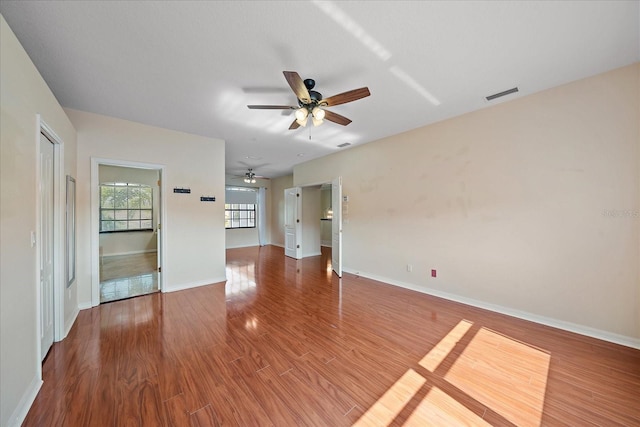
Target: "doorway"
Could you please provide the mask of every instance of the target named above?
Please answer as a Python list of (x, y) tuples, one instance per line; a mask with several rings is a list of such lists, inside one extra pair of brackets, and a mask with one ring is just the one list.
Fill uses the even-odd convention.
[[(342, 178), (338, 177), (329, 183), (289, 188), (284, 190), (284, 200), (285, 204), (284, 219), (285, 255), (297, 259), (329, 252), (331, 253), (331, 267), (338, 277), (342, 277)], [(325, 232), (323, 238), (323, 228)]]
[(96, 220), (95, 232), (93, 240), (97, 249), (94, 254), (95, 276), (93, 304), (95, 305), (158, 292), (162, 289), (162, 205), (162, 176), (163, 170), (161, 166), (136, 163), (127, 163), (103, 160), (95, 160), (92, 164), (92, 181), (96, 183), (92, 188), (92, 213)]

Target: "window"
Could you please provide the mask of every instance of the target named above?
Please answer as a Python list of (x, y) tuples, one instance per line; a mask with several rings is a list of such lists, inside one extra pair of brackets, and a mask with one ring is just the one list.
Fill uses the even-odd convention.
[(152, 188), (146, 185), (131, 183), (104, 183), (100, 185), (100, 232), (146, 231), (153, 231), (153, 215)]
[(255, 220), (256, 216), (256, 205), (253, 203), (233, 203), (231, 204), (225, 204), (225, 228), (229, 229), (242, 228), (255, 228), (256, 226)]

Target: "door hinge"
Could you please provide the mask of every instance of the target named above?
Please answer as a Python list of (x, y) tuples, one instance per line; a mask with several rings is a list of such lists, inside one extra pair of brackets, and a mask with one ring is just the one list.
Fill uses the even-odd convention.
[(158, 223), (157, 228), (159, 231), (161, 229), (161, 225), (162, 224)]
[(162, 272), (161, 267), (158, 267), (158, 273), (161, 273)]
[(160, 187), (161, 186), (161, 182), (159, 179), (157, 182), (157, 186)]

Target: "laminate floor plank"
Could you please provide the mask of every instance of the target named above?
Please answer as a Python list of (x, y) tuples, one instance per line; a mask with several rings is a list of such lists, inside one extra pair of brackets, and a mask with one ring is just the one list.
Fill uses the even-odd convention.
[(227, 250), (227, 281), (172, 293), (156, 293), (102, 305), (80, 312), (66, 339), (54, 344), (42, 366), (43, 384), (22, 426), (108, 427), (135, 426), (343, 426), (481, 425), (504, 426), (640, 426), (640, 351), (348, 274), (339, 279), (330, 271), (331, 253), (325, 247), (321, 256), (296, 260), (285, 257), (282, 248), (268, 246)]
[(190, 415), (190, 423), (192, 427), (216, 427), (221, 426), (217, 418), (215, 411), (210, 404), (204, 407), (195, 412)]
[(316, 399), (305, 387), (295, 387), (293, 382), (287, 373), (279, 376), (272, 368), (268, 367), (257, 372), (258, 377), (261, 379), (271, 392), (289, 411), (298, 421), (296, 425), (313, 426), (332, 425), (336, 425), (333, 417), (327, 418), (323, 418), (319, 412)]
[[(232, 411), (233, 420), (237, 425), (256, 426), (268, 426), (273, 425), (269, 417), (261, 405), (257, 403), (250, 388), (246, 384), (243, 380), (233, 369), (230, 362), (223, 361), (215, 351), (205, 354), (211, 369), (222, 373), (224, 380), (218, 387), (220, 392), (223, 396), (229, 410)], [(221, 399), (214, 399), (212, 405), (216, 408), (224, 401)]]
[(274, 426), (296, 426), (301, 425), (301, 419), (287, 407), (277, 394), (273, 392), (271, 388), (262, 376), (250, 367), (246, 365), (244, 360), (241, 358), (230, 363), (231, 368), (246, 386), (250, 392), (252, 397), (262, 408)]
[(182, 394), (178, 394), (165, 401), (164, 400), (163, 405), (165, 422), (168, 427), (176, 427), (189, 426), (191, 423), (191, 414), (187, 408), (187, 404)]
[(308, 354), (292, 362), (295, 368), (288, 371), (290, 375), (305, 383), (314, 390), (314, 394), (325, 396), (340, 413), (347, 414), (357, 406), (356, 401), (350, 395), (328, 379), (321, 373), (322, 369), (315, 369)]

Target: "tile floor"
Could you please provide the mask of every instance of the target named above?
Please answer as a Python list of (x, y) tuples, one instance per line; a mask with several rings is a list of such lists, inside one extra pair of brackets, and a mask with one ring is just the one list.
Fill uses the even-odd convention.
[(134, 276), (114, 279), (101, 282), (100, 287), (100, 299), (101, 303), (113, 301), (151, 293), (158, 291), (158, 287), (157, 272)]
[(147, 294), (159, 291), (157, 269), (157, 253), (152, 253), (134, 254), (114, 256), (105, 256), (101, 263), (100, 275), (101, 279), (100, 288), (100, 298), (101, 303), (113, 301)]

